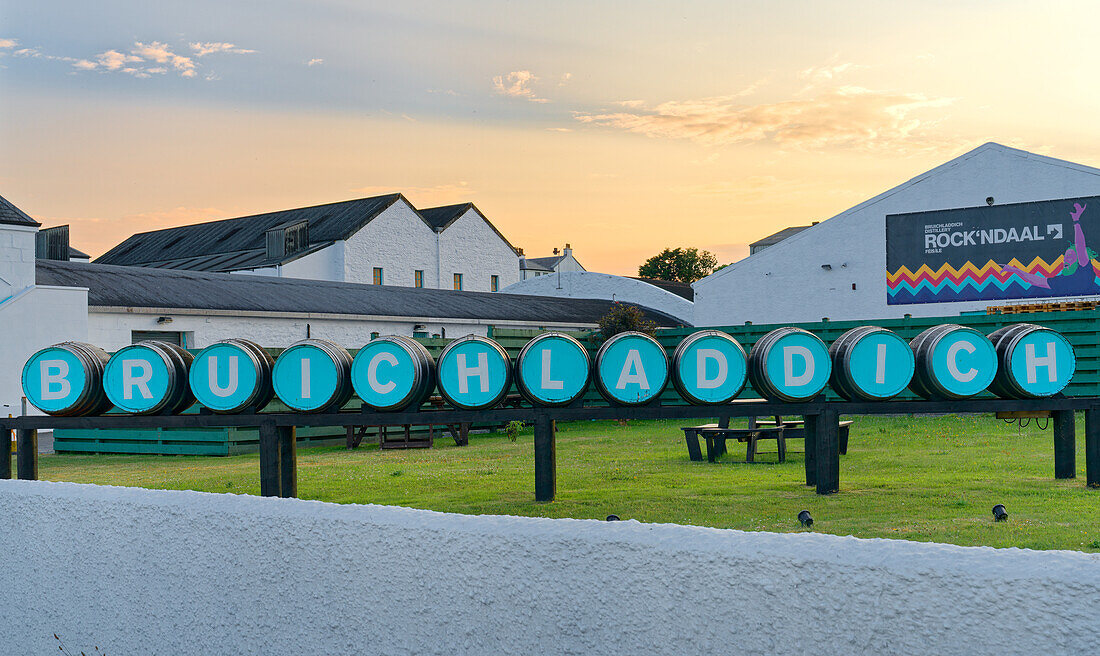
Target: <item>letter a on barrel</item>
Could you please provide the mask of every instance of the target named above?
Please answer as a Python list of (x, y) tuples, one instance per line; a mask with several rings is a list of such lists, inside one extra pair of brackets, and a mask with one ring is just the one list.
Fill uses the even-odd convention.
[(182, 348), (170, 343), (152, 340), (125, 347), (112, 355), (105, 368), (104, 375), (104, 388), (111, 402), (121, 410), (136, 414), (177, 413), (189, 407), (194, 402), (189, 383), (189, 368), (194, 357)]
[(683, 340), (677, 347), (673, 355), (672, 378), (675, 387), (684, 399), (694, 404), (723, 404), (733, 400), (744, 388), (747, 376), (747, 358), (744, 350), (736, 340), (727, 334), (719, 331), (708, 330), (694, 333)]
[(67, 342), (48, 347), (37, 352), (26, 362), (22, 374), (22, 388), (27, 400), (35, 407), (48, 414), (58, 416), (85, 416), (101, 414), (110, 408), (111, 404), (103, 389), (103, 372), (108, 360), (108, 353), (93, 345), (76, 342)]
[(456, 408), (472, 410), (492, 408), (503, 400), (511, 386), (512, 370), (511, 363), (506, 351), (493, 340), (470, 334), (451, 343), (441, 353), (438, 361), (439, 393)]
[(403, 336), (384, 336), (372, 340), (357, 352), (352, 364), (351, 375), (354, 390), (366, 406), (379, 411), (395, 411), (410, 407), (415, 410), (429, 397), (435, 386), (435, 363), (428, 351), (418, 342)]
[(669, 379), (669, 361), (664, 349), (657, 340), (643, 333), (630, 331), (617, 334), (604, 343), (596, 355), (596, 376), (597, 388), (608, 401), (622, 405), (640, 405), (653, 401), (664, 389)]
[(202, 350), (194, 359), (189, 374), (191, 390), (198, 402), (216, 413), (235, 413), (250, 409), (258, 411), (268, 404), (273, 397), (272, 378), (273, 361), (270, 355), (258, 345), (250, 341), (241, 339), (230, 339), (215, 343)]
[(351, 355), (342, 347), (323, 339), (306, 339), (293, 344), (281, 353), (275, 363), (273, 374), (273, 384), (276, 394), (282, 402), (292, 409), (300, 412), (319, 413), (336, 411), (348, 401), (352, 393), (350, 377)]
[(820, 339), (811, 333), (797, 328), (787, 327), (771, 331), (754, 344), (749, 354), (749, 377), (754, 389), (762, 396), (770, 400), (789, 402), (807, 401), (819, 395), (830, 379), (831, 365), (828, 349)]
[(585, 395), (590, 379), (590, 360), (586, 349), (575, 339), (563, 333), (552, 332), (539, 335), (526, 344), (517, 357), (516, 374), (518, 388), (525, 398), (533, 404), (545, 406), (560, 406), (569, 404)]

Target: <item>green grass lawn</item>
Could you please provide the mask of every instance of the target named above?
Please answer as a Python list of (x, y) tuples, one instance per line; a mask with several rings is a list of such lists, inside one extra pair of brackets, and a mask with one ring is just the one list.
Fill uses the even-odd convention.
[[(990, 416), (944, 417), (855, 417), (848, 454), (841, 457), (841, 492), (821, 497), (804, 484), (803, 455), (794, 452), (785, 464), (745, 464), (744, 446), (731, 443), (730, 453), (715, 463), (689, 461), (680, 426), (703, 422), (685, 421), (580, 422), (560, 424), (557, 441), (558, 493), (555, 503), (534, 503), (532, 434), (529, 428), (513, 443), (504, 434), (472, 435), (469, 447), (456, 448), (448, 437), (429, 450), (381, 451), (376, 447), (299, 449), (299, 497), (339, 503), (375, 503), (462, 513), (587, 518), (602, 518), (613, 513), (625, 519), (751, 530), (790, 532), (801, 530), (795, 516), (804, 508), (815, 516), (814, 530), (825, 533), (1003, 547), (1100, 551), (1100, 492), (1084, 486), (1083, 421), (1077, 425), (1078, 479), (1054, 481), (1052, 431), (1009, 425)], [(45, 480), (250, 494), (259, 494), (257, 454), (228, 457), (77, 455), (43, 456), (39, 476)], [(1007, 505), (1009, 521), (994, 524), (990, 508), (997, 503)], [(758, 460), (774, 460), (774, 454), (764, 454)], [(790, 443), (800, 452), (801, 440)]]

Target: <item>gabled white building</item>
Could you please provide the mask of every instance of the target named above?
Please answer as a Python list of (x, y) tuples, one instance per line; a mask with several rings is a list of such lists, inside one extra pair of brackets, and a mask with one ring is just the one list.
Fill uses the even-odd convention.
[(216, 221), (136, 234), (104, 254), (95, 263), (198, 271), (243, 273), (342, 282), (492, 292), (519, 280), (519, 258), (517, 251), (472, 203), (418, 211), (407, 199), (397, 193), (382, 196)]
[(529, 258), (521, 257), (520, 261), (521, 279), (525, 280), (554, 273), (574, 273), (587, 271), (574, 256), (570, 244), (566, 244), (561, 253), (555, 247), (554, 255), (547, 257)]
[(915, 177), (829, 219), (803, 229), (693, 284), (695, 326), (735, 325), (750, 321), (757, 323), (815, 322), (827, 317), (832, 320), (871, 320), (904, 316), (950, 316), (965, 311), (983, 310), (992, 303), (980, 301), (891, 305), (887, 304), (886, 215), (1100, 195), (1100, 169), (1010, 148), (994, 143), (988, 143)]

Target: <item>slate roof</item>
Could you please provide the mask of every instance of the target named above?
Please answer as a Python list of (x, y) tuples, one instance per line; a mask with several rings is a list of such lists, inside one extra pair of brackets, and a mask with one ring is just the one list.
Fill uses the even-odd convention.
[(0, 224), (17, 225), (21, 225), (37, 227), (42, 225), (32, 218), (9, 201), (0, 196)]
[(520, 261), (520, 270), (533, 270), (551, 272), (554, 270), (553, 269), (540, 263), (538, 260), (544, 260), (549, 258), (522, 258)]
[(694, 290), (690, 284), (677, 281), (672, 281), (639, 277), (630, 277), (630, 278), (644, 282), (662, 289), (682, 297), (690, 301), (694, 302)]
[[(135, 234), (97, 259), (95, 263), (209, 271), (226, 271), (268, 266), (289, 261), (349, 237), (384, 210), (403, 198), (400, 193), (266, 213)], [(277, 226), (302, 221), (309, 221), (309, 247), (286, 258), (269, 261), (266, 254), (266, 230)]]
[(807, 229), (812, 226), (792, 226), (779, 231), (750, 244), (750, 251), (756, 249), (776, 244)]
[(526, 258), (528, 263), (533, 263), (547, 270), (554, 270), (554, 267), (566, 257), (565, 255), (560, 255), (558, 256), (554, 256), (535, 258)]
[(430, 208), (418, 210), (427, 223), (437, 230), (442, 230), (446, 228), (468, 210), (474, 207), (472, 203), (462, 203), (460, 204)]
[(77, 258), (90, 259), (89, 255), (71, 246), (69, 248), (69, 259)]
[[(39, 260), (36, 265), (37, 284), (89, 288), (89, 307), (153, 307), (157, 308), (340, 314), (542, 322), (595, 323), (611, 308), (611, 301), (371, 285), (250, 275), (166, 270), (151, 268)], [(655, 310), (643, 308), (647, 317), (661, 326), (676, 326), (683, 322)]]

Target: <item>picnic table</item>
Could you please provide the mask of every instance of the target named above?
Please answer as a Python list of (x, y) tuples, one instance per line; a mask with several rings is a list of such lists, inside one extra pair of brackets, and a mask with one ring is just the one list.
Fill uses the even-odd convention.
[[(431, 448), (434, 443), (434, 434), (436, 426), (442, 426), (443, 430), (449, 433), (457, 446), (468, 446), (471, 425), (468, 421), (459, 423), (429, 424), (427, 437), (416, 437), (412, 435), (412, 424), (402, 424), (403, 432), (399, 432), (397, 437), (390, 437), (389, 430), (392, 426), (377, 426), (377, 435), (380, 449)], [(370, 426), (361, 426), (357, 427), (348, 425), (346, 429), (346, 446), (349, 450), (358, 447), (362, 442)], [(516, 394), (508, 394), (497, 407), (509, 408), (519, 408), (522, 404), (523, 396)], [(443, 397), (437, 395), (429, 398), (426, 404), (436, 409), (446, 409), (450, 407)]]
[[(758, 441), (776, 439), (778, 462), (786, 461), (788, 439), (805, 439), (804, 420), (786, 420), (777, 415), (770, 419), (760, 419), (750, 416), (748, 428), (731, 428), (717, 424), (708, 424), (681, 428), (684, 432), (690, 459), (694, 461), (703, 461), (699, 438), (701, 437), (705, 440), (708, 462), (715, 462), (717, 457), (727, 453), (726, 441), (732, 439), (747, 443), (746, 454), (746, 462), (753, 463), (758, 452)], [(841, 421), (839, 425), (839, 449), (841, 454), (846, 454), (851, 421)]]

